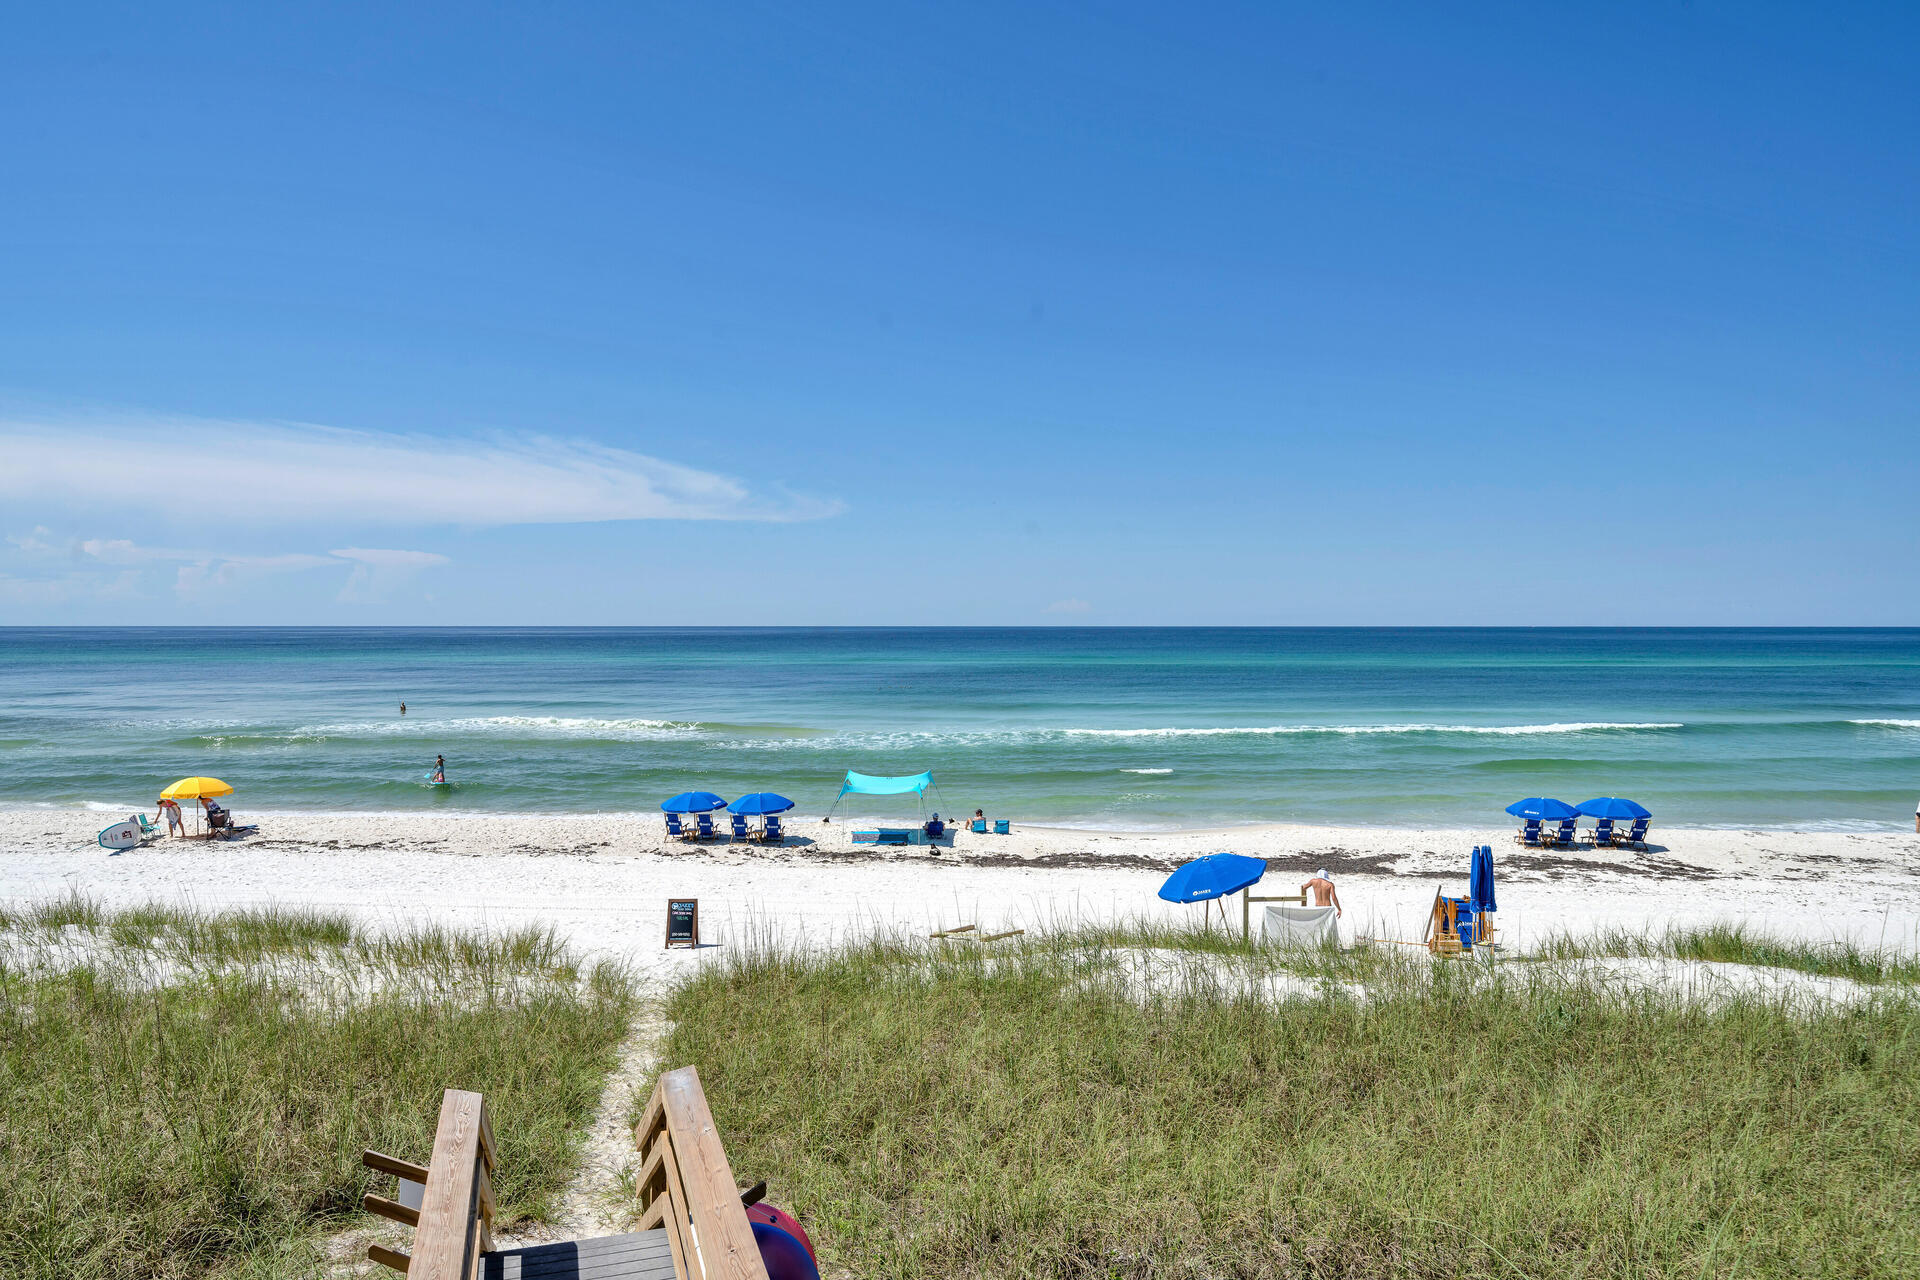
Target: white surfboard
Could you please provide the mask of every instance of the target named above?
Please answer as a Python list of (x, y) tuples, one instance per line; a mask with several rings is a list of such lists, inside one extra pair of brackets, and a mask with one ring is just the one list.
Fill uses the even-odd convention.
[(108, 827), (99, 833), (98, 842), (102, 847), (118, 850), (133, 848), (141, 843), (142, 837), (139, 826), (130, 819)]

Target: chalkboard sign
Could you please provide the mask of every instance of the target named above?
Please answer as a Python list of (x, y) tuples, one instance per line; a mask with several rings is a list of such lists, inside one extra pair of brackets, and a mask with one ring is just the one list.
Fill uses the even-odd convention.
[(698, 899), (669, 899), (665, 947), (669, 948), (679, 945), (697, 948), (699, 944), (698, 931)]

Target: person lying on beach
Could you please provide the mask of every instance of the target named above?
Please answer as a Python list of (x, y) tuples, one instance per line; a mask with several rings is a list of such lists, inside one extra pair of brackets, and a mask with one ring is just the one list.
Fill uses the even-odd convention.
[(1337, 919), (1344, 915), (1338, 896), (1337, 891), (1326, 870), (1322, 868), (1311, 878), (1302, 885), (1303, 894), (1311, 893), (1313, 897), (1313, 905), (1318, 907), (1335, 906)]

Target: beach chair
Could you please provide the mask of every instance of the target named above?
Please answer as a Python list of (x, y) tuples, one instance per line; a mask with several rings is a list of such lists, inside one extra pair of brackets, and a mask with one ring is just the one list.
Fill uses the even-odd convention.
[(975, 818), (969, 823), (969, 828), (973, 833), (985, 834), (988, 830), (988, 824), (986, 819), (982, 818)]
[(1537, 819), (1527, 819), (1522, 827), (1516, 835), (1516, 841), (1524, 845), (1533, 846), (1538, 846), (1542, 843), (1541, 832), (1541, 821)]
[(944, 837), (946, 830), (946, 824), (937, 817), (926, 824), (924, 830), (929, 841), (937, 841)]
[(1561, 821), (1556, 829), (1542, 831), (1542, 844), (1557, 847), (1569, 847), (1574, 844), (1577, 834), (1577, 819), (1569, 818)]
[(733, 840), (747, 840), (751, 838), (751, 834), (747, 826), (746, 818), (743, 814), (730, 814), (731, 826), (731, 836)]
[(994, 820), (994, 834), (1005, 835), (1010, 834), (1010, 820), (1006, 819)]
[(784, 833), (779, 816), (770, 814), (765, 817), (764, 826), (761, 838), (764, 842), (773, 843), (784, 843)]
[(1601, 818), (1596, 820), (1596, 824), (1589, 834), (1589, 842), (1595, 846), (1611, 845), (1614, 839), (1613, 822), (1612, 818)]
[(148, 821), (143, 813), (136, 813), (130, 818), (137, 823), (143, 840), (157, 837), (163, 834), (162, 827)]
[(707, 840), (718, 839), (720, 834), (714, 825), (711, 813), (702, 813), (696, 815), (696, 840)]
[(746, 1202), (758, 1198), (764, 1183), (743, 1195), (736, 1183), (695, 1069), (687, 1067), (661, 1075), (634, 1136), (641, 1158), (635, 1182), (641, 1211), (634, 1232), (497, 1250), (492, 1234), (496, 1211), (493, 1187), (499, 1176), (498, 1149), (482, 1094), (446, 1089), (428, 1165), (422, 1166), (371, 1150), (363, 1152), (363, 1165), (400, 1180), (395, 1199), (369, 1193), (362, 1202), (366, 1210), (413, 1229), (410, 1252), (370, 1244), (366, 1257), (416, 1280), (727, 1280), (770, 1280)]
[(686, 839), (688, 835), (682, 825), (680, 815), (668, 812), (665, 816), (667, 834), (676, 839)]
[(1644, 850), (1646, 845), (1646, 836), (1650, 818), (1636, 818), (1629, 830), (1623, 833), (1616, 833), (1614, 841), (1617, 845), (1626, 845)]

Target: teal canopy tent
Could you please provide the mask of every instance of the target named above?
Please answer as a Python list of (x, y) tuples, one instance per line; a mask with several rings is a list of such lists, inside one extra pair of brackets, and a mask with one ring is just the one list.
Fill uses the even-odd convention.
[(848, 771), (839, 793), (827, 815), (829, 819), (841, 800), (848, 794), (865, 795), (894, 795), (915, 794), (921, 798), (921, 807), (924, 819), (924, 797), (929, 788), (937, 790), (930, 770), (915, 775), (897, 776), (877, 776)]
[(888, 777), (869, 775), (848, 771), (840, 792), (841, 796), (851, 793), (858, 794), (883, 795), (904, 794), (910, 792), (923, 795), (933, 784), (931, 770), (909, 776)]

